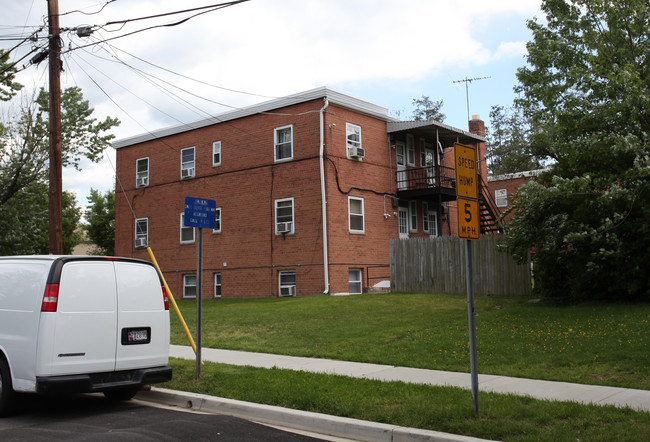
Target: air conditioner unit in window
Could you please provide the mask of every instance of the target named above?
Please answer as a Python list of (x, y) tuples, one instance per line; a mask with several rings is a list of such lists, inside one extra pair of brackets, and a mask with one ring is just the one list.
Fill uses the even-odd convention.
[(290, 222), (280, 222), (282, 223), (277, 223), (277, 232), (280, 233), (290, 233), (292, 228), (292, 223)]
[(193, 168), (188, 168), (186, 169), (182, 169), (181, 173), (181, 177), (182, 179), (193, 178), (195, 174), (195, 169)]
[(148, 177), (138, 177), (137, 180), (137, 187), (144, 187), (148, 186)]
[(143, 248), (147, 247), (147, 241), (145, 237), (135, 238), (135, 247), (138, 248)]
[(285, 286), (280, 288), (280, 296), (296, 296), (296, 286)]
[(352, 158), (361, 159), (365, 157), (365, 151), (363, 148), (359, 147), (352, 147), (354, 148), (350, 148), (350, 157)]

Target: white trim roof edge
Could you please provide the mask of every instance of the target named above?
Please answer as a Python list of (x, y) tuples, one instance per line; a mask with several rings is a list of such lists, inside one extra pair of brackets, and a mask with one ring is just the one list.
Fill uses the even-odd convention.
[(539, 169), (514, 173), (491, 176), (488, 176), (488, 182), (497, 181), (501, 181), (522, 178), (535, 176), (539, 176), (541, 174), (550, 170), (550, 168), (542, 168), (544, 169)]
[(486, 138), (481, 136), (446, 124), (435, 120), (423, 120), (419, 121), (389, 121), (387, 127), (387, 132), (392, 133), (429, 126), (435, 126), (439, 128), (448, 130), (477, 140), (482, 142), (486, 142)]
[(112, 148), (117, 149), (201, 128), (273, 110), (321, 98), (327, 98), (330, 103), (337, 105), (390, 122), (398, 121), (394, 118), (389, 116), (387, 108), (331, 89), (327, 87), (321, 87), (280, 98), (225, 112), (212, 117), (185, 124), (167, 127), (112, 142)]

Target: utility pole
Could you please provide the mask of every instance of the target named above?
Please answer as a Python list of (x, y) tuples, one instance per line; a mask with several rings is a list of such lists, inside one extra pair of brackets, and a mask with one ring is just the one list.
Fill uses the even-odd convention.
[(49, 67), (49, 133), (50, 149), (49, 176), (50, 180), (49, 187), (49, 254), (63, 254), (62, 221), (62, 158), (61, 111), (60, 61), (61, 47), (59, 24), (59, 13), (58, 0), (48, 0), (48, 11)]
[(464, 79), (453, 81), (453, 83), (460, 83), (465, 82), (466, 92), (467, 114), (467, 120), (470, 121), (469, 101), (468, 86), (471, 82), (490, 78), (492, 77), (487, 77), (471, 78), (471, 79), (466, 77), (465, 79)]

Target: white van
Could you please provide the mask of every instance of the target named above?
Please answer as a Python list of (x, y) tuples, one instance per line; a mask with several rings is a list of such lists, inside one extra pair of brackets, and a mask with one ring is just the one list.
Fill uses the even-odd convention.
[(56, 393), (102, 392), (109, 398), (126, 400), (134, 396), (142, 385), (169, 381), (173, 371), (168, 365), (170, 331), (168, 298), (155, 267), (149, 262), (126, 258), (82, 256), (24, 256), (20, 257), (0, 257), (0, 416), (12, 411), (15, 392)]

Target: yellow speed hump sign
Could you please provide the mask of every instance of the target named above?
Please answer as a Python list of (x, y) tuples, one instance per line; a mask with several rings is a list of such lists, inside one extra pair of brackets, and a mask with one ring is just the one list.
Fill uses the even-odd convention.
[(463, 239), (474, 240), (480, 239), (480, 225), (478, 195), (478, 166), (476, 158), (476, 147), (455, 143), (454, 150), (456, 177), (457, 204), (458, 210), (458, 237)]

